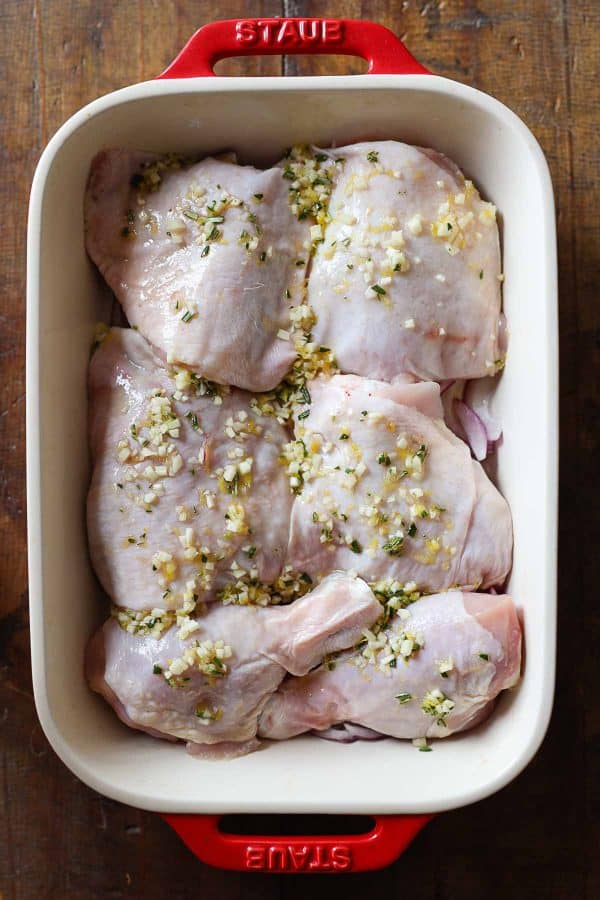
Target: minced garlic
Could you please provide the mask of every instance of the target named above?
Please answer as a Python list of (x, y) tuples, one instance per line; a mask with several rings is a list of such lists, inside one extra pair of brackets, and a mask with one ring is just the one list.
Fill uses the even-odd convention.
[(421, 705), (422, 711), (427, 715), (435, 717), (437, 724), (446, 727), (446, 718), (451, 713), (455, 706), (455, 702), (445, 696), (443, 692), (436, 688), (428, 692), (423, 698)]
[(123, 607), (112, 607), (112, 614), (121, 628), (131, 634), (143, 636), (150, 636), (158, 640), (162, 635), (168, 629), (175, 623), (176, 613), (158, 608), (147, 610), (138, 611)]
[(197, 671), (211, 678), (220, 678), (228, 674), (228, 667), (225, 661), (233, 655), (232, 647), (221, 640), (214, 641), (207, 639), (202, 641), (196, 640), (184, 650), (180, 657), (168, 660), (166, 667), (162, 667), (162, 676), (170, 683), (174, 681), (173, 686), (179, 686), (181, 677), (190, 669)]
[(329, 221), (329, 201), (333, 185), (332, 179), (337, 168), (343, 164), (343, 160), (335, 160), (326, 154), (316, 152), (310, 147), (299, 145), (293, 147), (287, 152), (282, 175), (289, 183), (289, 200), (292, 213), (299, 219), (312, 218), (316, 224), (311, 227), (310, 235), (313, 245), (322, 241), (324, 228)]
[(245, 509), (241, 503), (231, 503), (229, 506), (225, 515), (226, 523), (226, 537), (227, 533), (244, 535), (249, 533), (249, 525), (246, 520), (245, 515)]
[(255, 568), (247, 570), (237, 565), (231, 568), (235, 578), (218, 591), (217, 596), (224, 604), (267, 606), (288, 602), (303, 595), (312, 588), (312, 579), (305, 573), (297, 573), (289, 566), (285, 566), (279, 577), (271, 584), (262, 583), (258, 577), (258, 572)]

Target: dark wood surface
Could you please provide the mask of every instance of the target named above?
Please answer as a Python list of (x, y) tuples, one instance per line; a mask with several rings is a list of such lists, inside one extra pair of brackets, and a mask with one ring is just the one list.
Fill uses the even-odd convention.
[[(194, 2), (187, 0), (4, 0), (0, 4), (0, 120), (2, 124), (0, 357), (0, 900), (92, 900), (96, 898), (292, 898), (329, 896), (332, 890), (350, 898), (377, 891), (377, 896), (468, 900), (518, 898), (600, 898), (597, 770), (600, 731), (598, 489), (599, 226), (598, 222), (600, 9), (598, 0), (437, 0), (318, 2)], [(558, 678), (554, 713), (548, 737), (532, 765), (505, 790), (476, 806), (443, 815), (430, 824), (405, 855), (388, 870), (368, 875), (312, 878), (240, 875), (213, 870), (196, 861), (159, 817), (107, 801), (80, 783), (57, 759), (40, 730), (32, 698), (28, 642), (24, 444), (24, 283), (26, 206), (31, 177), (42, 148), (60, 124), (79, 107), (102, 94), (159, 73), (197, 27), (218, 17), (282, 15), (341, 15), (375, 19), (392, 28), (428, 68), (494, 94), (524, 118), (541, 143), (551, 166), (558, 206), (561, 366), (561, 448)], [(287, 74), (362, 71), (360, 63), (340, 59), (276, 58), (220, 63), (221, 73)]]

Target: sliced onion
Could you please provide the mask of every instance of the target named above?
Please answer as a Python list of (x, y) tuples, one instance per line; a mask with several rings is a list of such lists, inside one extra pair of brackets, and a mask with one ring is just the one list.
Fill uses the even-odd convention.
[(334, 726), (324, 730), (313, 730), (311, 733), (316, 736), (330, 741), (334, 741), (346, 744), (351, 743), (357, 740), (358, 738), (348, 733), (343, 725), (341, 726)]
[(506, 354), (508, 346), (509, 334), (506, 317), (504, 313), (500, 313), (498, 321), (498, 348), (502, 356)]
[(477, 460), (481, 461), (485, 459), (487, 455), (488, 445), (488, 435), (485, 427), (479, 416), (475, 413), (473, 409), (461, 400), (455, 400), (453, 405), (456, 416), (465, 434), (466, 440), (473, 454)]
[(255, 738), (248, 739), (250, 740), (240, 742), (230, 741), (226, 741), (214, 744), (199, 744), (192, 742), (186, 742), (186, 750), (189, 755), (202, 759), (209, 760), (227, 760), (237, 758), (259, 750), (262, 747), (260, 741)]
[(466, 437), (455, 412), (454, 405), (454, 400), (462, 400), (466, 382), (461, 379), (456, 379), (449, 383), (441, 394), (441, 398), (444, 414), (444, 420), (447, 426), (462, 440), (466, 440)]
[(419, 379), (415, 376), (411, 374), (407, 373), (401, 373), (393, 377), (390, 383), (394, 385), (414, 384), (419, 382)]
[(469, 381), (465, 389), (463, 400), (475, 413), (483, 423), (487, 433), (488, 441), (493, 444), (501, 438), (502, 430), (500, 424), (494, 417), (490, 411), (489, 404), (492, 393), (497, 384), (497, 378), (488, 377)]
[(345, 723), (345, 731), (359, 740), (372, 741), (380, 740), (385, 736), (380, 733), (364, 726), (358, 725), (351, 723)]
[(440, 381), (440, 394), (443, 395), (450, 388), (456, 383), (456, 379), (448, 379)]
[(236, 152), (232, 150), (228, 150), (213, 155), (213, 158), (220, 161), (235, 164), (237, 165), (238, 157)]
[(358, 740), (369, 741), (381, 740), (385, 736), (369, 728), (351, 723), (345, 723), (340, 725), (336, 725), (324, 730), (313, 730), (312, 734), (318, 737), (328, 740), (346, 744), (354, 742)]

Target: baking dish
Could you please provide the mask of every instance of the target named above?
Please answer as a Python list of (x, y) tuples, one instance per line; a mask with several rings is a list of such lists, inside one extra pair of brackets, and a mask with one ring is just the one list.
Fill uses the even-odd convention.
[[(503, 787), (525, 767), (541, 743), (551, 713), (555, 658), (557, 489), (557, 285), (553, 195), (548, 169), (540, 148), (524, 124), (502, 104), (472, 88), (425, 72), (392, 33), (375, 23), (347, 20), (253, 19), (213, 23), (200, 29), (161, 78), (113, 92), (78, 111), (52, 138), (40, 160), (32, 185), (28, 238), (27, 347), (27, 454), (32, 665), (36, 706), (45, 733), (63, 762), (89, 786), (121, 802), (164, 813), (202, 859), (234, 868), (325, 871), (372, 868), (392, 860), (431, 814), (474, 802)], [(505, 435), (494, 459), (494, 478), (512, 508), (515, 539), (514, 564), (508, 587), (521, 611), (527, 656), (520, 689), (501, 698), (491, 720), (468, 734), (436, 742), (433, 753), (420, 754), (407, 742), (357, 743), (344, 747), (304, 736), (233, 761), (211, 762), (191, 758), (178, 746), (157, 741), (123, 727), (105, 704), (90, 692), (82, 676), (82, 652), (87, 638), (107, 610), (89, 565), (84, 524), (84, 505), (89, 473), (86, 439), (86, 373), (94, 325), (109, 315), (111, 298), (86, 256), (83, 241), (83, 194), (91, 159), (103, 145), (202, 154), (234, 147), (242, 162), (271, 163), (290, 144), (309, 141), (322, 146), (388, 137), (435, 148), (451, 157), (501, 211), (505, 281), (504, 306), (511, 332), (508, 361), (491, 404)], [(361, 813), (381, 816), (372, 832), (359, 838), (225, 838), (218, 829), (218, 815), (226, 813)], [(369, 74), (357, 76), (246, 78), (213, 77), (212, 64), (225, 56), (285, 52), (351, 53), (369, 59)], [(288, 848), (313, 848), (300, 864)]]

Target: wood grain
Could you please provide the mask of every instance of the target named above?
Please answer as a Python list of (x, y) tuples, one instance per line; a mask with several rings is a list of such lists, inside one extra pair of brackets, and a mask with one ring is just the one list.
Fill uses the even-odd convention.
[[(598, 655), (598, 468), (599, 242), (598, 214), (600, 9), (596, 0), (433, 0), (314, 1), (196, 2), (184, 0), (3, 0), (0, 10), (0, 120), (3, 124), (1, 200), (5, 213), (0, 234), (0, 461), (0, 900), (93, 900), (97, 898), (303, 898), (307, 887), (316, 898), (330, 896), (332, 887), (350, 899), (375, 889), (379, 895), (460, 900), (600, 898), (598, 761), (600, 722)], [(345, 16), (376, 19), (394, 30), (429, 69), (492, 93), (525, 119), (542, 145), (552, 171), (558, 208), (561, 360), (561, 478), (559, 659), (555, 712), (546, 742), (528, 770), (499, 794), (471, 808), (445, 814), (431, 824), (399, 862), (383, 872), (337, 879), (235, 875), (212, 870), (196, 861), (158, 817), (105, 800), (78, 782), (54, 756), (41, 732), (33, 705), (29, 668), (25, 526), (24, 421), (24, 268), (27, 195), (36, 160), (51, 134), (75, 110), (101, 94), (160, 72), (197, 27), (216, 18), (277, 14)], [(361, 62), (340, 58), (275, 57), (221, 63), (222, 74), (294, 74), (362, 71)]]

